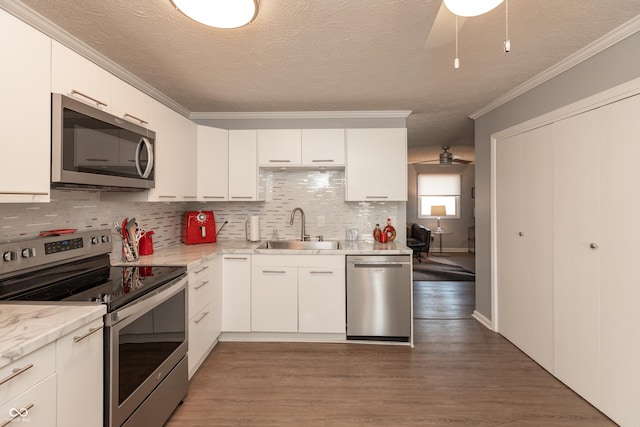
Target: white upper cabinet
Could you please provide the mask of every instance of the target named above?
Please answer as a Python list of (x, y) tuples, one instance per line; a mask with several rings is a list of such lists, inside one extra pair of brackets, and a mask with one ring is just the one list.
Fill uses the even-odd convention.
[(258, 174), (257, 159), (257, 130), (229, 130), (229, 201), (254, 201), (259, 200)]
[(111, 74), (97, 65), (54, 40), (53, 39), (51, 49), (51, 92), (58, 93), (72, 97), (108, 112), (112, 112), (111, 98), (113, 85), (115, 77)]
[(125, 82), (113, 76), (112, 105), (112, 114), (151, 130), (155, 130), (153, 126), (152, 119), (153, 100), (149, 96)]
[(197, 172), (198, 176), (197, 181), (197, 192), (198, 200), (203, 201), (227, 201), (229, 194), (229, 131), (212, 127), (199, 125), (197, 128)]
[(346, 191), (345, 200), (350, 201), (407, 201), (407, 133), (405, 128), (383, 128), (379, 129), (346, 129)]
[(301, 134), (302, 164), (312, 166), (344, 166), (345, 162), (345, 129), (302, 129)]
[(258, 130), (258, 167), (280, 167), (295, 166), (311, 167), (344, 166), (345, 152), (345, 129), (269, 129), (267, 130)]
[(271, 129), (267, 130), (257, 130), (258, 144), (258, 164), (265, 167), (301, 165), (301, 131), (298, 129)]
[(159, 103), (154, 102), (153, 116), (157, 118), (156, 124), (155, 159), (155, 188), (150, 191), (150, 200), (157, 201), (195, 201), (197, 197), (197, 170), (196, 166), (197, 152), (197, 125), (188, 119)]
[(51, 39), (0, 9), (0, 57), (3, 63), (0, 85), (0, 127), (2, 131), (0, 163), (0, 203), (19, 202), (48, 202), (50, 189), (50, 107), (51, 103), (50, 88), (50, 61)]

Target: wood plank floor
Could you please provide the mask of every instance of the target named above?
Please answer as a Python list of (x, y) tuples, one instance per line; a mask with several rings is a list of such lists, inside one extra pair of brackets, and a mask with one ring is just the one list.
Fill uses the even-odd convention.
[(381, 346), (358, 344), (257, 343), (219, 343), (193, 378), (186, 400), (174, 413), (166, 426), (530, 426), (615, 426), (609, 419), (549, 374), (502, 337), (488, 330), (470, 317), (473, 307), (473, 282), (415, 282), (415, 349), (399, 346)]

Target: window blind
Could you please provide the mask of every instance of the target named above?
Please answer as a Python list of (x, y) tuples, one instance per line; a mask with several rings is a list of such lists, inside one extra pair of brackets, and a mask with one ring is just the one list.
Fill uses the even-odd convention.
[(418, 196), (460, 196), (461, 188), (461, 176), (458, 174), (418, 174)]

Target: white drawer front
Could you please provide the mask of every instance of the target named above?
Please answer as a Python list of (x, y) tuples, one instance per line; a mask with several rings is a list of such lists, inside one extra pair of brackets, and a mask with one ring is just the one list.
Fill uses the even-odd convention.
[(0, 407), (0, 426), (18, 426), (41, 427), (50, 427), (55, 424), (56, 414), (56, 376), (54, 373), (33, 387), (24, 392)]
[[(22, 393), (55, 372), (55, 343), (51, 343), (46, 346), (31, 353), (0, 369), (0, 404), (3, 404), (14, 397)], [(0, 417), (7, 415), (0, 412)]]

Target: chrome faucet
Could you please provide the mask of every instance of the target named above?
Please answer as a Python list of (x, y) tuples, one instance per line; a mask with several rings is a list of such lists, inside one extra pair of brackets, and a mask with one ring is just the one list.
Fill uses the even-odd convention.
[(296, 207), (291, 211), (290, 225), (294, 225), (294, 219), (296, 211), (299, 211), (301, 214), (302, 225), (301, 226), (301, 236), (300, 240), (303, 241), (308, 240), (309, 236), (309, 235), (305, 234), (305, 216), (304, 212), (301, 207)]

